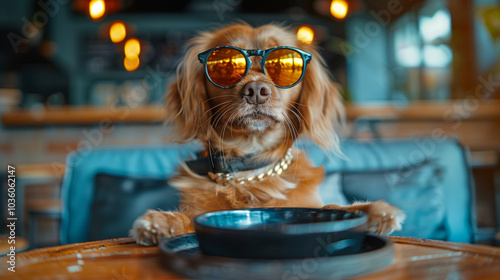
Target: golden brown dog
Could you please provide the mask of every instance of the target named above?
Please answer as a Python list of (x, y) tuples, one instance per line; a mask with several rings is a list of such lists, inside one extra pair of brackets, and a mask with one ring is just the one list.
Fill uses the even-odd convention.
[[(271, 24), (255, 28), (243, 23), (237, 23), (215, 30), (202, 33), (189, 42), (189, 48), (177, 71), (177, 80), (168, 89), (165, 105), (168, 122), (172, 125), (172, 132), (177, 142), (199, 140), (204, 144), (207, 156), (218, 154), (226, 159), (250, 157), (250, 162), (264, 164), (253, 170), (238, 171), (230, 174), (198, 174), (185, 164), (180, 168), (179, 175), (172, 178), (171, 184), (181, 191), (181, 204), (178, 212), (149, 211), (135, 221), (130, 235), (140, 244), (147, 245), (157, 244), (161, 238), (181, 235), (192, 231), (191, 219), (200, 214), (212, 211), (243, 208), (266, 207), (311, 207), (340, 208), (352, 211), (361, 210), (368, 214), (368, 231), (384, 234), (400, 229), (404, 218), (402, 211), (382, 201), (355, 204), (350, 206), (324, 205), (316, 189), (324, 177), (323, 167), (314, 167), (302, 152), (292, 147), (295, 140), (301, 135), (308, 137), (327, 151), (338, 150), (338, 138), (334, 130), (343, 116), (343, 106), (337, 85), (331, 81), (323, 60), (313, 45), (301, 43), (290, 29)], [(222, 82), (233, 82), (230, 88), (222, 88), (213, 84), (205, 73), (204, 64), (199, 61), (199, 54), (219, 46), (231, 46), (246, 50), (266, 50), (283, 46), (293, 47), (312, 54), (312, 59), (307, 64), (302, 81), (289, 88), (278, 87), (276, 72), (283, 71), (280, 65), (270, 63), (266, 74), (260, 63), (262, 57), (258, 55), (249, 56), (251, 63), (247, 73), (243, 75), (239, 74), (234, 82), (227, 79)], [(221, 67), (219, 62), (219, 68), (210, 69), (214, 79), (233, 72), (237, 64), (227, 65), (230, 69)], [(297, 67), (289, 71), (301, 71)]]

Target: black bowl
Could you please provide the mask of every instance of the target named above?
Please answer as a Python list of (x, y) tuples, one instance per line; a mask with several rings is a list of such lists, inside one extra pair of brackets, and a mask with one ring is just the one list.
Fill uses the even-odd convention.
[(194, 218), (194, 224), (200, 248), (205, 254), (226, 257), (262, 259), (278, 259), (301, 258), (329, 256), (357, 253), (360, 249), (364, 235), (364, 229), (367, 218), (363, 212), (353, 213), (340, 210), (331, 210), (311, 208), (259, 208), (255, 209), (232, 210), (207, 213)]

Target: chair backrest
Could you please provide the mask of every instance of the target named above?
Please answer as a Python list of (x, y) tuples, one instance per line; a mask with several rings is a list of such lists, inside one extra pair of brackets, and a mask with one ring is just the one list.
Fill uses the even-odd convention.
[[(88, 241), (96, 238), (101, 235), (92, 236), (91, 232), (99, 231), (98, 225), (109, 224), (120, 227), (130, 227), (131, 223), (127, 225), (121, 224), (115, 221), (127, 214), (120, 211), (129, 209), (117, 209), (112, 213), (103, 212), (106, 218), (113, 216), (112, 220), (107, 221), (101, 216), (97, 215), (95, 207), (103, 204), (98, 201), (102, 196), (96, 188), (95, 183), (99, 174), (103, 174), (152, 180), (165, 180), (176, 172), (177, 167), (182, 159), (192, 156), (197, 149), (197, 144), (179, 145), (145, 146), (117, 146), (113, 147), (105, 146), (94, 147), (90, 149), (74, 151), (67, 156), (65, 173), (62, 185), (62, 201), (61, 240), (62, 244)], [(127, 188), (126, 184), (121, 192), (126, 192)], [(128, 232), (124, 232), (122, 236), (126, 236)], [(144, 205), (146, 210), (150, 205)], [(100, 196), (96, 202), (96, 195)], [(118, 236), (104, 236), (108, 237), (120, 237)]]
[(305, 145), (308, 155), (313, 161), (315, 165), (324, 165), (327, 174), (340, 173), (341, 187), (349, 202), (356, 200), (372, 200), (383, 199), (394, 205), (398, 206), (407, 212), (407, 220), (402, 232), (395, 232), (394, 235), (413, 236), (411, 237), (438, 239), (457, 242), (475, 242), (477, 230), (476, 225), (476, 214), (474, 185), (470, 165), (470, 153), (456, 139), (431, 138), (416, 139), (378, 140), (366, 141), (346, 140), (341, 142), (341, 149), (348, 160), (329, 157), (318, 147), (309, 143)]
[[(384, 199), (408, 211), (410, 224), (403, 231), (403, 235), (425, 238), (433, 238), (461, 242), (473, 242), (475, 232), (474, 195), (467, 158), (468, 153), (455, 140), (437, 141), (430, 139), (401, 140), (362, 142), (351, 140), (342, 141), (341, 146), (346, 159), (328, 155), (317, 146), (307, 141), (296, 143), (299, 148), (305, 150), (315, 165), (324, 165), (327, 176), (319, 191), (326, 203), (336, 203), (364, 199)], [(191, 142), (185, 145), (95, 147), (91, 150), (78, 150), (68, 156), (62, 190), (63, 212), (61, 230), (61, 240), (63, 244), (106, 238), (126, 236), (132, 221), (146, 209), (151, 208), (171, 209), (177, 207), (178, 196), (165, 182), (163, 187), (154, 187), (160, 185), (176, 172), (180, 162), (193, 157), (200, 146)]]

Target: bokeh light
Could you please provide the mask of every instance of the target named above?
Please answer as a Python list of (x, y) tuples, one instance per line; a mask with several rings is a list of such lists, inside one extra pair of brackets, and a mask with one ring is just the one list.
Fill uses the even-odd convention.
[(302, 42), (306, 44), (310, 44), (313, 42), (314, 38), (314, 30), (310, 27), (306, 25), (300, 26), (297, 32), (297, 39)]
[(126, 56), (124, 60), (124, 66), (127, 71), (132, 71), (136, 70), (139, 66), (140, 62), (140, 60), (138, 56)]
[(89, 4), (89, 13), (92, 19), (98, 19), (102, 17), (104, 15), (105, 11), (105, 4), (104, 0), (91, 0)]
[(124, 52), (126, 57), (130, 57), (139, 56), (141, 49), (139, 40), (135, 38), (131, 38), (127, 40), (124, 47)]
[(109, 33), (111, 41), (114, 43), (118, 43), (124, 40), (126, 36), (126, 28), (124, 23), (120, 21), (116, 21), (112, 23)]
[(330, 7), (330, 11), (333, 17), (340, 19), (344, 19), (346, 17), (348, 10), (348, 5), (346, 1), (342, 0), (333, 0)]

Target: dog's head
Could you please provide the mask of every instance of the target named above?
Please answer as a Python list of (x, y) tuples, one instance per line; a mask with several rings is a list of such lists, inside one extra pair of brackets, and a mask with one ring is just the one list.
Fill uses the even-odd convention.
[[(176, 141), (183, 142), (197, 139), (208, 145), (212, 149), (235, 155), (263, 152), (280, 147), (288, 148), (301, 133), (311, 138), (319, 145), (327, 149), (335, 149), (337, 144), (337, 136), (334, 130), (343, 114), (343, 108), (337, 85), (331, 81), (322, 59), (313, 45), (304, 44), (297, 40), (295, 33), (286, 28), (271, 24), (255, 28), (243, 23), (237, 23), (215, 30), (202, 33), (189, 42), (188, 49), (177, 70), (177, 80), (168, 89), (165, 104), (167, 120), (173, 127), (172, 133)], [(251, 63), (246, 75), (240, 75), (231, 88), (221, 88), (210, 82), (205, 73), (204, 64), (199, 61), (198, 54), (219, 46), (231, 46), (246, 50), (258, 49), (263, 50), (284, 46), (294, 47), (312, 54), (312, 59), (307, 65), (302, 81), (292, 87), (286, 88), (278, 87), (264, 72), (260, 64), (261, 56), (249, 56)]]

